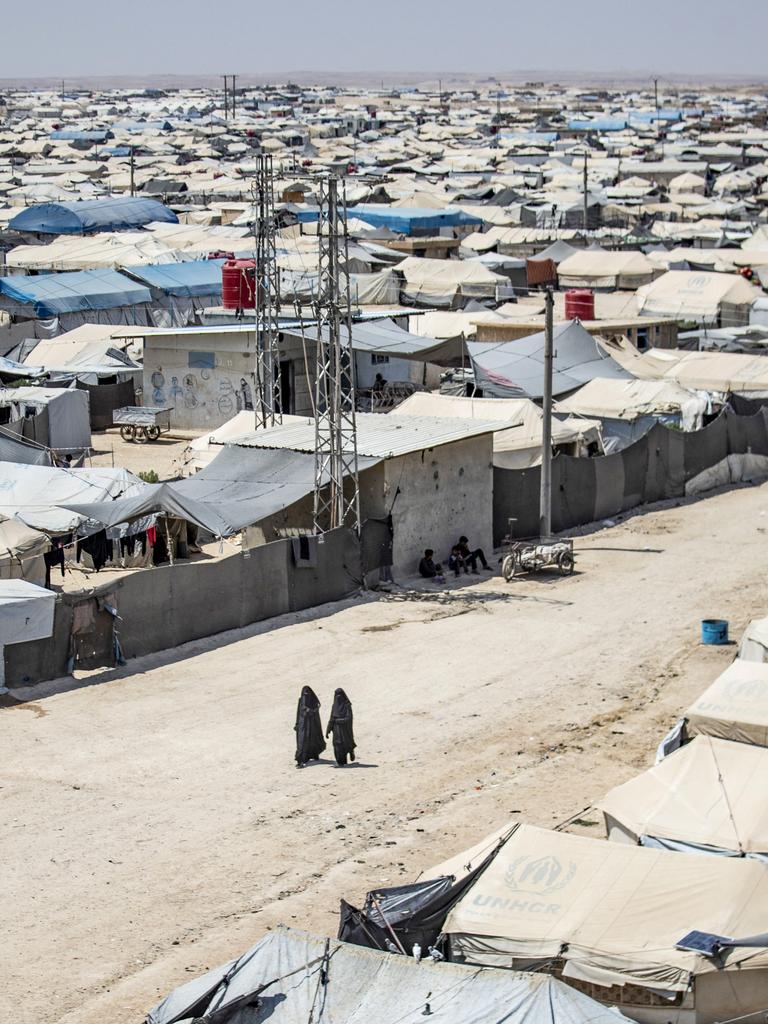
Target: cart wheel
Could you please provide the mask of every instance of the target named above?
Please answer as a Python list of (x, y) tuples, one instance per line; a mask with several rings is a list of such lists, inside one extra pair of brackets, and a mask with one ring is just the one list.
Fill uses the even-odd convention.
[(136, 443), (140, 444), (144, 444), (148, 441), (148, 437), (147, 428), (143, 426), (137, 426), (135, 439)]
[(146, 428), (147, 439), (150, 441), (154, 441), (158, 439), (160, 435), (160, 428), (156, 425), (151, 425)]
[(120, 434), (121, 438), (125, 441), (130, 441), (134, 439), (135, 435), (135, 429), (134, 425), (130, 424), (120, 426)]
[(563, 551), (558, 557), (557, 562), (561, 575), (566, 576), (572, 574), (574, 569), (574, 557), (570, 551)]
[(508, 582), (514, 577), (517, 569), (517, 560), (515, 554), (508, 554), (503, 558), (501, 570), (503, 578)]

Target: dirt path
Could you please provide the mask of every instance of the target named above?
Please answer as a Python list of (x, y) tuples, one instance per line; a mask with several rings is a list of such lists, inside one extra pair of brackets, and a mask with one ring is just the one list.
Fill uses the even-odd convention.
[[(145, 1011), (174, 985), (239, 953), (276, 922), (334, 934), (339, 896), (357, 900), (370, 885), (408, 879), (512, 817), (552, 827), (651, 761), (657, 740), (676, 715), (732, 659), (735, 649), (698, 646), (699, 619), (710, 616), (728, 617), (737, 636), (749, 618), (765, 610), (768, 485), (720, 494), (689, 506), (653, 512), (577, 540), (579, 573), (569, 579), (504, 582), (496, 576), (446, 593), (365, 597), (322, 609), (315, 617), (294, 616), (135, 662), (99, 684), (57, 692), (0, 712), (0, 860), (4, 866), (0, 912), (5, 968), (0, 1000), (0, 1018), (22, 1024), (119, 1024), (141, 1021)], [(355, 704), (360, 765), (342, 771), (327, 762), (298, 772), (293, 766), (293, 718), (298, 690), (307, 681), (319, 692), (326, 716), (335, 686), (344, 686)], [(601, 836), (596, 814), (585, 810), (579, 828)]]

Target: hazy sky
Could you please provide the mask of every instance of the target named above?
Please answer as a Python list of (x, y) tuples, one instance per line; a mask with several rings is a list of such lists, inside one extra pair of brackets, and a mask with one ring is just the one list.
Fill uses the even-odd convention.
[(5, 37), (0, 77), (176, 73), (273, 72), (284, 70), (355, 71), (510, 71), (530, 69), (592, 71), (651, 71), (660, 74), (744, 75), (768, 76), (768, 3), (764, 0), (743, 4), (713, 0), (444, 0), (182, 0), (37, 0), (31, 3), (6, 0), (0, 6), (0, 38)]

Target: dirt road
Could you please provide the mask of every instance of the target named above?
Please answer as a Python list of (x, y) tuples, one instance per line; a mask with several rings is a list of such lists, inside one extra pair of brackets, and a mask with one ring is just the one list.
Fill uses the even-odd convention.
[[(356, 901), (369, 885), (407, 880), (510, 818), (550, 826), (587, 807), (607, 789), (651, 762), (657, 740), (676, 715), (733, 658), (734, 648), (703, 648), (697, 643), (700, 618), (727, 617), (736, 636), (749, 618), (766, 610), (768, 485), (718, 494), (694, 504), (652, 512), (577, 540), (579, 574), (554, 581), (489, 578), (443, 593), (368, 596), (146, 658), (91, 685), (65, 689), (0, 712), (0, 774), (3, 970), (0, 1018), (22, 1024), (121, 1024), (136, 1021), (169, 988), (239, 953), (277, 921), (334, 934), (339, 895)], [(299, 688), (308, 682), (318, 691), (327, 715), (334, 687), (343, 685), (355, 704), (359, 765), (339, 771), (328, 762), (298, 772), (293, 765), (293, 721)], [(582, 829), (600, 836), (596, 814), (584, 811)]]

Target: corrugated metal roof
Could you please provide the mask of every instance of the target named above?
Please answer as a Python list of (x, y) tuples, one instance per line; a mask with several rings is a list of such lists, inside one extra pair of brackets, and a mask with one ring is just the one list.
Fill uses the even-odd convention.
[[(483, 421), (458, 418), (399, 416), (395, 413), (385, 414), (359, 413), (357, 417), (357, 446), (359, 455), (380, 458), (390, 458), (443, 445), (508, 428), (509, 422)], [(248, 447), (288, 449), (298, 451), (315, 452), (315, 425), (313, 419), (308, 418), (300, 422), (295, 422), (233, 438), (231, 443)]]

